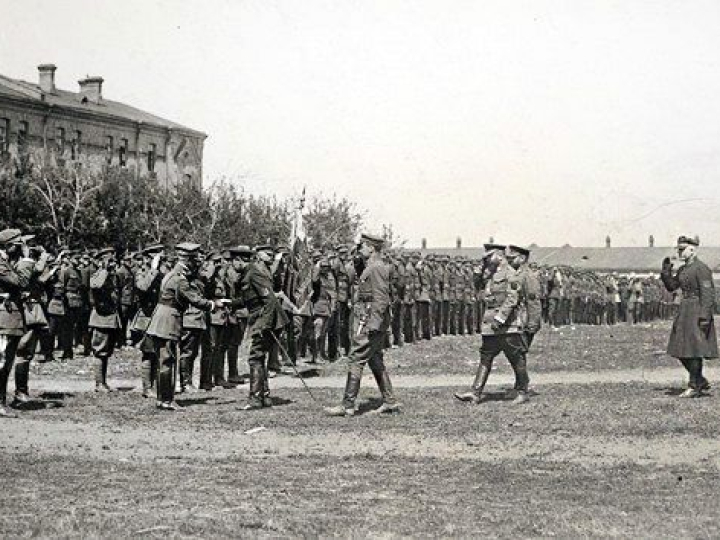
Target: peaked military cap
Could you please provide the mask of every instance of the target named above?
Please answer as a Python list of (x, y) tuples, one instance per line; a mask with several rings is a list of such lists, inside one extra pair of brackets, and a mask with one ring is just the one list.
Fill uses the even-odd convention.
[(111, 255), (115, 256), (115, 249), (111, 247), (107, 247), (100, 250), (96, 253), (96, 257), (98, 258), (102, 258)]
[(258, 245), (254, 248), (256, 252), (263, 251), (268, 251), (274, 253), (275, 251), (275, 247), (269, 244), (260, 244), (262, 245)]
[(201, 245), (196, 243), (188, 242), (184, 242), (179, 244), (174, 247), (178, 253), (190, 255), (193, 254), (197, 254), (200, 250)]
[(384, 245), (385, 241), (383, 238), (378, 236), (367, 233), (362, 233), (360, 237), (360, 242), (366, 242), (373, 245), (381, 247)]
[(251, 257), (256, 253), (253, 249), (246, 245), (240, 245), (229, 248), (228, 250), (232, 256), (242, 257), (243, 258), (247, 258)]
[(347, 245), (343, 244), (340, 244), (336, 246), (336, 251), (340, 254), (348, 253), (349, 250)]
[(23, 235), (20, 237), (20, 241), (25, 242), (27, 242), (35, 238), (35, 235), (33, 234), (26, 234), (28, 235)]
[(514, 245), (508, 245), (506, 248), (512, 252), (529, 257), (530, 253), (530, 250), (526, 249), (526, 248)]
[(18, 241), (21, 239), (22, 235), (21, 231), (17, 229), (5, 229), (0, 232), (0, 245), (13, 243)]
[(141, 253), (149, 255), (158, 253), (164, 250), (165, 246), (162, 244), (155, 244), (145, 248)]
[(699, 246), (699, 241), (692, 237), (686, 236), (680, 236), (677, 241), (677, 245), (686, 244), (695, 246)]
[(487, 243), (483, 245), (483, 246), (486, 252), (494, 250), (505, 250), (506, 246), (501, 244), (493, 243)]
[(222, 255), (221, 253), (217, 251), (212, 251), (214, 252), (209, 253), (206, 259), (214, 262), (218, 262), (222, 260)]

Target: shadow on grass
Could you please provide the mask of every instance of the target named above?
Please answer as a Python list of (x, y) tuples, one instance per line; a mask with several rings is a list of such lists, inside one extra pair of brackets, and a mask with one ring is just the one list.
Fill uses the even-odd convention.
[(190, 407), (194, 406), (207, 404), (212, 401), (217, 401), (217, 397), (210, 396), (208, 397), (201, 397), (186, 399), (177, 399), (177, 404), (181, 407), (185, 408), (186, 407)]
[(273, 407), (290, 405), (291, 404), (295, 403), (295, 401), (289, 399), (271, 396), (270, 399), (271, 404)]
[(56, 400), (33, 400), (26, 403), (19, 404), (15, 404), (13, 408), (19, 411), (34, 411), (50, 409), (61, 408), (65, 407), (65, 405), (62, 401)]
[(303, 371), (299, 371), (299, 373), (300, 377), (305, 378), (313, 378), (320, 377), (324, 374), (322, 369), (314, 368), (310, 368), (312, 369), (307, 369)]
[(39, 394), (39, 398), (45, 400), (64, 400), (68, 398), (72, 398), (76, 395), (72, 393), (62, 392), (44, 392)]

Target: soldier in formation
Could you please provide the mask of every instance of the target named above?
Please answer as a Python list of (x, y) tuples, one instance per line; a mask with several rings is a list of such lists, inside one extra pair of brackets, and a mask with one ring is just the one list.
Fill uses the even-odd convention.
[[(342, 244), (313, 251), (308, 264), (285, 248), (268, 245), (235, 247), (207, 253), (197, 244), (183, 243), (169, 249), (159, 244), (119, 257), (113, 248), (77, 251), (64, 245), (55, 258), (15, 228), (0, 231), (0, 360), (1, 417), (15, 415), (9, 406), (29, 401), (29, 364), (39, 352), (38, 362), (70, 361), (77, 352), (94, 358), (95, 390), (100, 393), (112, 391), (107, 377), (115, 350), (130, 343), (140, 351), (142, 394), (163, 410), (176, 410), (175, 392), (211, 391), (250, 382), (246, 411), (271, 406), (268, 380), (310, 353), (310, 361), (320, 364), (348, 356), (352, 360), (341, 414), (354, 411), (359, 373), (367, 362), (376, 376), (386, 412), (398, 409), (381, 350), (449, 336), (480, 333), (483, 337), (480, 367), (470, 393), (459, 394), (458, 399), (479, 402), (494, 358), (503, 351), (515, 369), (517, 402), (528, 401), (526, 356), (542, 319), (554, 327), (581, 324), (645, 323), (659, 318), (686, 317), (688, 303), (681, 275), (701, 265), (695, 258), (676, 274), (664, 267), (662, 277), (602, 274), (565, 267), (544, 267), (528, 262), (529, 253), (521, 247), (488, 245), (484, 258), (473, 260), (463, 256), (388, 249), (376, 238), (366, 234), (360, 246)], [(692, 391), (703, 392), (702, 361), (714, 354), (712, 350), (676, 350), (681, 337), (672, 337), (673, 350), (689, 371)], [(240, 375), (240, 345), (249, 344), (247, 376)], [(7, 381), (15, 368), (15, 396), (7, 400)]]

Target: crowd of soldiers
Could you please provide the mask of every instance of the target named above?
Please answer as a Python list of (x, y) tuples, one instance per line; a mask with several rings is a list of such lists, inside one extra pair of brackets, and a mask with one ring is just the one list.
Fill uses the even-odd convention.
[[(16, 229), (0, 231), (0, 339), (0, 416), (10, 416), (6, 398), (8, 377), (15, 363), (15, 403), (27, 403), (31, 360), (46, 362), (71, 360), (77, 349), (95, 360), (95, 391), (112, 392), (107, 380), (108, 365), (117, 347), (136, 346), (141, 352), (143, 397), (156, 397), (157, 408), (175, 411), (174, 393), (250, 384), (248, 410), (270, 406), (268, 379), (297, 363), (299, 357), (317, 365), (350, 356), (358, 334), (354, 327), (363, 272), (371, 258), (387, 266), (387, 328), (382, 327), (382, 348), (397, 347), (440, 336), (482, 333), (486, 310), (492, 306), (492, 296), (488, 291), (490, 261), (498, 251), (490, 243), (483, 258), (427, 254), (406, 250), (382, 250), (361, 255), (360, 245), (340, 245), (311, 252), (302, 271), (300, 258), (287, 247), (269, 245), (241, 246), (206, 252), (198, 244), (182, 243), (171, 249), (159, 244), (118, 256), (114, 247), (97, 250), (60, 249), (54, 256)], [(523, 261), (523, 275), (532, 278), (533, 301), (537, 301), (539, 316), (554, 327), (570, 324), (614, 324), (620, 321), (637, 322), (672, 316), (676, 301), (657, 279), (601, 275), (565, 267), (545, 268)], [(248, 375), (241, 374), (240, 347), (248, 339)], [(365, 243), (376, 247), (381, 240), (365, 234)], [(199, 385), (194, 387), (195, 365), (199, 363)]]
[(612, 325), (622, 322), (634, 324), (661, 319), (672, 319), (677, 312), (682, 297), (678, 291), (668, 291), (658, 276), (620, 275), (616, 272), (603, 275), (592, 271), (574, 269), (570, 267), (538, 268), (534, 265), (530, 265), (535, 267), (541, 283), (541, 295), (544, 321), (555, 328), (570, 324)]

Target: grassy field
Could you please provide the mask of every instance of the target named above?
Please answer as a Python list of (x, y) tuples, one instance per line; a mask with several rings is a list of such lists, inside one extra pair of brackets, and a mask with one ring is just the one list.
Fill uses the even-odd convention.
[[(677, 361), (664, 355), (670, 328), (668, 320), (633, 326), (625, 324), (613, 326), (586, 326), (564, 327), (554, 332), (545, 326), (536, 337), (529, 355), (529, 365), (533, 372), (554, 371), (589, 371), (644, 367), (677, 366)], [(477, 366), (479, 355), (480, 336), (444, 336), (386, 351), (386, 358), (394, 374), (407, 375), (466, 374)], [(78, 357), (65, 363), (57, 362), (33, 366), (34, 376), (44, 378), (63, 378), (92, 379), (93, 358)], [(109, 376), (124, 379), (140, 377), (139, 353), (132, 349), (124, 348), (112, 358)], [(336, 362), (323, 367), (324, 374), (343, 374), (346, 368), (344, 362)]]
[[(628, 384), (550, 384), (535, 387), (530, 405), (515, 407), (498, 386), (490, 387), (490, 400), (478, 407), (454, 401), (448, 387), (397, 389), (405, 412), (380, 418), (366, 413), (352, 418), (323, 418), (319, 406), (300, 389), (277, 389), (274, 408), (250, 413), (238, 411), (245, 398), (246, 387), (180, 396), (181, 413), (160, 413), (133, 391), (96, 397), (92, 394), (48, 394), (19, 419), (4, 421), (0, 446), (0, 488), (4, 492), (0, 526), (1, 537), (316, 537), (473, 536), (508, 537), (720, 537), (720, 507), (717, 503), (720, 461), (718, 396), (680, 401), (678, 385), (632, 383)], [(591, 370), (579, 352), (587, 350), (601, 369), (676, 364), (654, 353), (667, 336), (667, 326), (617, 329), (618, 343), (598, 345), (603, 329), (578, 327), (562, 336), (541, 355), (542, 342), (534, 356), (534, 370)], [(434, 368), (466, 373), (477, 361), (476, 338), (444, 339), (389, 352), (391, 367), (402, 374), (435, 373)], [(366, 385), (360, 394), (362, 413), (377, 405), (375, 388)], [(336, 404), (342, 391), (326, 388), (313, 391), (322, 404)], [(433, 360), (416, 354), (422, 349), (437, 356), (432, 370), (426, 367)], [(136, 360), (127, 352), (126, 366)]]

